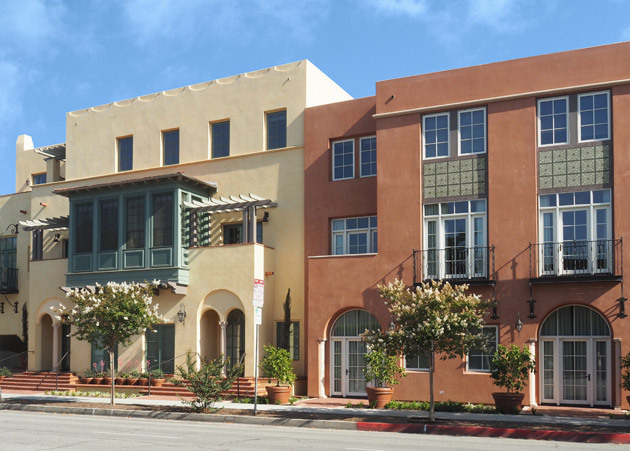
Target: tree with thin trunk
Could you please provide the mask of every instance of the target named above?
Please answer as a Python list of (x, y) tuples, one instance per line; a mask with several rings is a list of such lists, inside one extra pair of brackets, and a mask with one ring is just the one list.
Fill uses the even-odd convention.
[(292, 323), (291, 318), (291, 303), (290, 288), (289, 288), (283, 305), (284, 311), (284, 318), (283, 325), (281, 341), (282, 339), (282, 343), (278, 346), (290, 352), (290, 340)]
[(427, 356), (429, 360), (430, 405), (430, 421), (435, 421), (434, 398), (434, 382), (435, 356), (439, 355), (442, 360), (465, 356), (472, 349), (485, 349), (487, 340), (482, 333), (484, 322), (483, 318), (490, 303), (473, 294), (466, 294), (468, 285), (451, 285), (447, 282), (436, 282), (424, 283), (416, 289), (406, 288), (402, 281), (396, 280), (388, 285), (378, 285), (379, 293), (384, 299), (392, 318), (394, 327), (380, 333), (374, 338), (383, 340), (388, 350), (405, 353), (406, 355)]
[(86, 341), (108, 352), (110, 364), (111, 386), (111, 404), (115, 405), (115, 369), (114, 354), (119, 345), (126, 346), (130, 344), (133, 337), (142, 334), (148, 328), (163, 321), (158, 312), (158, 304), (153, 304), (153, 298), (154, 288), (160, 283), (154, 280), (153, 284), (123, 283), (110, 282), (103, 286), (96, 284), (94, 291), (87, 288), (74, 288), (66, 293), (67, 300), (73, 303), (75, 307), (69, 308), (62, 304), (57, 308), (52, 309), (57, 313), (56, 318), (65, 324), (72, 325), (71, 335), (76, 336), (78, 340)]

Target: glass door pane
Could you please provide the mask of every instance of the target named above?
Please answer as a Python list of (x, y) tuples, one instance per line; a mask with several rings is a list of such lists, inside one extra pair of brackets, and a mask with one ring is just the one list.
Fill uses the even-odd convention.
[(605, 341), (595, 341), (595, 384), (596, 402), (608, 402), (608, 360), (609, 362), (608, 353), (608, 343)]
[(585, 402), (588, 400), (587, 393), (588, 374), (587, 367), (587, 343), (584, 341), (562, 341), (562, 362), (563, 366), (562, 377), (562, 392), (564, 401)]
[(365, 389), (366, 383), (363, 369), (365, 366), (365, 361), (364, 356), (367, 351), (366, 343), (359, 340), (347, 340), (348, 357), (347, 374), (347, 395), (365, 395)]
[(453, 219), (444, 221), (445, 229), (445, 278), (465, 278), (467, 273), (467, 260), (466, 237), (466, 219)]
[(333, 370), (332, 379), (332, 393), (342, 395), (342, 370), (343, 372), (342, 363), (342, 340), (332, 340), (332, 366)]
[(542, 378), (543, 390), (543, 399), (547, 401), (551, 401), (555, 400), (555, 390), (554, 383), (555, 379), (554, 374), (554, 341), (545, 341), (543, 344), (543, 374)]
[(588, 271), (587, 213), (587, 210), (577, 210), (573, 211), (566, 211), (562, 212), (563, 227), (562, 228), (562, 253), (563, 271), (571, 273), (584, 273)]

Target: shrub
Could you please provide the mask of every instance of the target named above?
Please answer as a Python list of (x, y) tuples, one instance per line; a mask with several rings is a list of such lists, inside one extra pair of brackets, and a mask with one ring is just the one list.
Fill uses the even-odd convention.
[(158, 368), (151, 371), (151, 377), (155, 379), (160, 379), (164, 378), (164, 371)]
[(262, 358), (260, 364), (260, 368), (269, 381), (273, 378), (277, 379), (277, 387), (282, 383), (292, 385), (296, 379), (296, 375), (293, 370), (290, 354), (286, 349), (278, 348), (271, 345), (265, 345), (264, 350), (266, 354)]
[(377, 345), (378, 342), (373, 341), (368, 352), (365, 355), (365, 361), (366, 365), (363, 370), (367, 382), (372, 382), (375, 387), (384, 387), (399, 384), (399, 377), (405, 377), (405, 372), (403, 368), (399, 366), (397, 355), (389, 355), (383, 347)]
[(0, 377), (11, 377), (12, 373), (10, 369), (8, 367), (4, 366), (5, 367), (0, 367)]
[[(195, 399), (189, 401), (180, 396), (182, 402), (189, 405), (197, 412), (209, 411), (214, 412), (219, 410), (213, 407), (216, 402), (221, 400), (221, 393), (230, 389), (235, 379), (241, 372), (241, 367), (237, 365), (231, 366), (230, 361), (222, 356), (216, 359), (210, 360), (202, 359), (201, 364), (199, 369), (197, 369), (196, 360), (191, 352), (187, 352), (185, 365), (177, 366), (177, 374), (184, 380), (174, 379), (171, 381), (178, 386), (184, 386), (195, 395)], [(184, 384), (185, 379), (190, 384)]]
[(622, 371), (621, 380), (621, 387), (625, 390), (630, 391), (630, 352), (626, 356), (621, 357), (621, 367)]
[(521, 350), (518, 346), (513, 345), (509, 348), (499, 344), (492, 360), (491, 369), (491, 376), (496, 386), (506, 388), (508, 393), (518, 392), (522, 391), (529, 376), (529, 371), (535, 372), (535, 365), (532, 356), (525, 345)]

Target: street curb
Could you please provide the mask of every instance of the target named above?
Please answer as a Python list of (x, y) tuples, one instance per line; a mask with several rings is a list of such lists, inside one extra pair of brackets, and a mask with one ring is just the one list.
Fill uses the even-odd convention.
[(411, 433), (441, 435), (464, 436), (523, 439), (591, 443), (605, 443), (630, 444), (630, 434), (624, 433), (609, 433), (539, 430), (518, 429), (487, 427), (472, 427), (460, 426), (399, 424), (383, 423), (356, 422), (357, 430), (364, 431), (391, 432)]
[(156, 419), (218, 423), (247, 424), (298, 427), (305, 427), (321, 429), (357, 430), (356, 423), (352, 422), (337, 420), (298, 419), (234, 415), (220, 415), (153, 411), (98, 408), (65, 407), (57, 406), (29, 405), (4, 403), (0, 403), (0, 410), (24, 411), (31, 412), (103, 416), (135, 418)]

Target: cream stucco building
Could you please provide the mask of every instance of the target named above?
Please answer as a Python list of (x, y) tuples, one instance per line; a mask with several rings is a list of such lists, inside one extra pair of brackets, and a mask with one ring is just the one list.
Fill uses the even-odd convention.
[[(14, 344), (28, 336), (28, 370), (49, 370), (57, 367), (79, 373), (102, 359), (102, 351), (67, 336), (67, 331), (57, 324), (49, 309), (64, 299), (63, 287), (90, 286), (97, 282), (161, 280), (162, 286), (155, 300), (167, 322), (118, 352), (118, 364), (121, 369), (145, 368), (147, 358), (170, 373), (189, 349), (207, 358), (222, 354), (245, 361), (245, 376), (254, 375), (254, 311), (252, 300), (255, 279), (264, 281), (264, 303), (260, 342), (275, 344), (283, 318), (283, 301), (291, 288), (293, 332), (292, 351), (296, 373), (305, 377), (304, 310), (304, 108), (349, 99), (349, 95), (307, 60), (71, 112), (66, 116), (66, 144), (34, 148), (32, 138), (23, 134), (17, 140), (16, 193), (0, 198), (0, 256), (3, 265), (2, 288), (7, 297), (0, 319), (0, 336), (11, 336)], [(176, 313), (186, 311), (185, 321), (180, 322)]]

